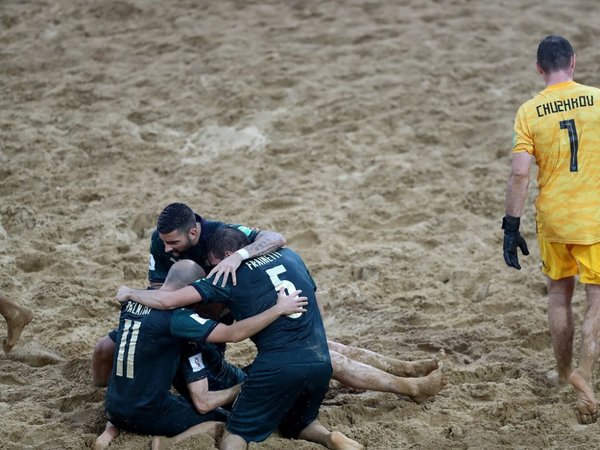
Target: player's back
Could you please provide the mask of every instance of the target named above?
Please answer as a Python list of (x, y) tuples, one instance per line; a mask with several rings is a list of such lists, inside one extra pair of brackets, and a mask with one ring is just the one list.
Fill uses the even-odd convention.
[(276, 303), (278, 289), (282, 286), (290, 293), (302, 289), (301, 295), (308, 298), (307, 311), (297, 317), (282, 316), (251, 338), (257, 346), (258, 354), (255, 363), (283, 363), (317, 361), (330, 362), (325, 332), (315, 295), (316, 286), (301, 258), (290, 249), (285, 248), (270, 254), (245, 261), (237, 271), (237, 285), (231, 288), (229, 306), (236, 320), (241, 320), (265, 311)]
[(129, 300), (129, 302), (122, 304), (116, 350), (113, 362), (113, 368), (106, 396), (106, 410), (124, 414), (148, 410), (161, 403), (168, 393), (179, 362), (180, 348), (180, 341), (172, 336), (169, 331), (172, 312), (155, 310)]
[(539, 234), (546, 239), (557, 242), (589, 244), (600, 241), (600, 90), (569, 81), (549, 86), (519, 108), (515, 125), (516, 139), (513, 152), (526, 151), (534, 156), (538, 167), (538, 184), (540, 191), (536, 204)]

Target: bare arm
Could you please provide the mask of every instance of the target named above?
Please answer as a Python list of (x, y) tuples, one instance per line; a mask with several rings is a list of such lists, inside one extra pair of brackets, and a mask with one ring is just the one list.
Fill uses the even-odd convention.
[(319, 309), (319, 311), (322, 317), (324, 317), (324, 310), (318, 294), (319, 293), (315, 292), (315, 297), (317, 305)]
[(249, 253), (249, 258), (266, 254), (276, 250), (286, 245), (286, 240), (281, 234), (271, 231), (260, 231), (254, 242), (243, 248)]
[(205, 378), (204, 379), (191, 383), (188, 386), (195, 407), (201, 414), (205, 414), (213, 410), (218, 407), (232, 403), (240, 392), (241, 388), (241, 384), (239, 384), (227, 389), (216, 391), (209, 391), (208, 380), (209, 379)]
[(202, 301), (202, 297), (194, 287), (188, 286), (174, 291), (156, 290), (133, 289), (126, 286), (122, 286), (117, 293), (116, 299), (121, 302), (131, 300), (155, 309), (163, 310), (168, 309), (172, 309), (185, 306)]
[[(285, 238), (281, 234), (271, 231), (260, 231), (254, 242), (241, 249), (248, 253), (246, 259), (266, 254), (285, 246), (286, 242)], [(213, 282), (216, 285), (219, 279), (223, 276), (222, 285), (224, 287), (230, 275), (235, 286), (237, 281), (235, 273), (237, 269), (243, 261), (242, 256), (237, 252), (234, 253), (221, 261), (218, 265), (214, 267), (208, 275), (208, 277), (215, 275)]]
[(207, 337), (206, 341), (215, 343), (238, 342), (254, 335), (269, 325), (281, 315), (288, 315), (307, 311), (303, 308), (308, 304), (306, 297), (298, 297), (301, 291), (295, 291), (285, 296), (285, 289), (281, 288), (279, 292), (276, 305), (275, 305), (259, 314), (234, 323), (230, 325), (219, 323)]
[(525, 240), (519, 232), (520, 222), (520, 218), (523, 212), (527, 195), (530, 176), (530, 171), (532, 158), (527, 152), (513, 154), (511, 172), (507, 184), (505, 209), (506, 207), (506, 214), (502, 222), (502, 229), (504, 230), (503, 247), (503, 256), (506, 264), (520, 271), (521, 267), (518, 258), (518, 254), (517, 249), (521, 249), (522, 255), (528, 255), (529, 251)]
[(513, 154), (511, 172), (509, 176), (507, 185), (505, 207), (507, 215), (515, 217), (521, 217), (525, 205), (528, 189), (530, 177), (530, 170), (532, 162), (532, 156), (525, 152)]

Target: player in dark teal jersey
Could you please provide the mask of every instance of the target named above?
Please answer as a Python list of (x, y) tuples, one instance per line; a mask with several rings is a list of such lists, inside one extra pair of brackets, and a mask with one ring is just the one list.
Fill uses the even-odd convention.
[[(160, 298), (166, 294), (171, 298), (181, 296), (190, 297), (190, 290), (196, 291), (196, 299), (205, 302), (226, 302), (237, 321), (270, 308), (277, 296), (277, 289), (283, 287), (289, 292), (298, 289), (306, 293), (309, 303), (305, 313), (280, 318), (252, 338), (258, 348), (258, 355), (250, 367), (247, 378), (237, 399), (227, 424), (227, 432), (222, 441), (222, 447), (246, 448), (247, 442), (264, 440), (277, 428), (286, 436), (316, 441), (334, 449), (363, 447), (340, 433), (327, 431), (317, 420), (320, 405), (327, 390), (332, 371), (326, 336), (314, 291), (316, 286), (300, 257), (290, 249), (283, 249), (264, 256), (248, 260), (238, 269), (236, 286), (231, 281), (224, 286), (214, 285), (212, 280), (201, 279), (190, 287), (167, 293), (132, 290), (126, 287), (121, 288), (117, 296), (119, 300), (129, 299), (146, 301), (156, 293)], [(211, 240), (210, 259), (215, 264), (247, 243), (246, 236), (233, 228), (224, 227), (218, 229)], [(217, 254), (217, 247), (222, 254)]]
[[(226, 439), (231, 442), (242, 438), (245, 442), (262, 441), (278, 428), (284, 436), (299, 438), (306, 427), (315, 427), (320, 406), (327, 390), (332, 371), (327, 339), (315, 294), (316, 286), (302, 259), (291, 249), (285, 248), (270, 254), (250, 260), (237, 270), (237, 285), (228, 284), (224, 288), (205, 279), (198, 280), (192, 284), (206, 303), (226, 303), (236, 320), (242, 320), (267, 309), (273, 302), (276, 290), (282, 287), (291, 292), (298, 289), (305, 293), (309, 302), (306, 313), (278, 319), (268, 327), (251, 337), (257, 348), (258, 353), (248, 372), (248, 376), (237, 399), (227, 424), (229, 435)], [(210, 242), (209, 257), (215, 263), (227, 256), (225, 252), (231, 252), (241, 248), (246, 241), (245, 236), (233, 229), (221, 229)]]
[[(181, 274), (176, 273), (179, 267), (186, 267), (185, 263), (175, 266), (178, 261), (184, 261), (196, 267), (185, 270), (198, 270), (198, 275), (186, 284), (208, 272), (210, 268), (206, 254), (207, 242), (218, 227), (225, 225), (221, 222), (204, 220), (188, 206), (182, 203), (173, 203), (166, 206), (158, 217), (157, 228), (152, 235), (150, 249), (150, 259), (148, 277), (150, 288), (160, 289), (169, 277), (181, 279)], [(111, 371), (116, 339), (116, 329), (99, 340), (94, 349), (92, 357), (92, 376), (95, 386), (106, 386)], [(249, 257), (264, 254), (284, 246), (287, 241), (279, 234), (271, 231), (257, 230), (239, 225), (233, 225), (249, 237), (250, 243), (243, 249)], [(211, 274), (215, 274), (215, 282), (222, 276), (224, 283), (231, 276), (235, 281), (235, 271), (242, 261), (240, 254), (236, 253), (213, 268)], [(205, 315), (215, 312), (204, 310)]]
[(235, 272), (244, 259), (265, 254), (282, 247), (286, 244), (285, 239), (278, 233), (270, 231), (258, 230), (239, 225), (231, 225), (244, 233), (249, 239), (249, 243), (244, 248), (242, 253), (238, 253), (222, 260), (214, 267), (209, 264), (206, 253), (207, 243), (215, 230), (224, 224), (222, 222), (208, 221), (195, 214), (188, 206), (182, 203), (172, 203), (163, 210), (157, 219), (157, 230), (153, 233), (150, 251), (149, 280), (152, 287), (159, 287), (155, 283), (163, 283), (167, 273), (175, 262), (181, 259), (190, 259), (196, 262), (210, 276), (215, 275), (215, 283), (223, 276), (223, 286), (229, 277), (233, 277), (235, 285)]
[[(165, 225), (163, 231), (159, 228), (152, 233), (151, 240), (148, 278), (150, 285), (157, 288), (165, 282), (168, 273), (174, 263), (182, 259), (188, 259), (197, 263), (208, 274), (212, 268), (207, 261), (207, 244), (214, 231), (218, 228), (225, 225), (223, 222), (206, 220), (194, 213), (194, 224), (188, 229), (188, 235), (177, 233), (177, 229), (172, 229)], [(261, 231), (253, 229), (240, 225), (229, 225), (238, 229), (248, 236), (250, 242), (254, 242)], [(161, 225), (159, 216), (159, 226)]]
[[(209, 319), (202, 318), (194, 311), (184, 308), (167, 311), (154, 310), (133, 301), (122, 303), (117, 344), (118, 349), (114, 356), (113, 367), (106, 395), (106, 410), (110, 423), (120, 429), (143, 434), (178, 435), (195, 426), (210, 421), (224, 421), (222, 412), (215, 411), (201, 415), (193, 405), (182, 397), (170, 392), (172, 381), (178, 368), (181, 355), (182, 344), (189, 341), (206, 342), (238, 342), (256, 333), (282, 315), (305, 312), (306, 297), (293, 298), (300, 293), (296, 291), (293, 295), (279, 295), (277, 302), (273, 307), (256, 316), (229, 326)], [(115, 434), (114, 426), (98, 437), (97, 448), (104, 448)], [(198, 432), (206, 431), (208, 427), (197, 427)]]

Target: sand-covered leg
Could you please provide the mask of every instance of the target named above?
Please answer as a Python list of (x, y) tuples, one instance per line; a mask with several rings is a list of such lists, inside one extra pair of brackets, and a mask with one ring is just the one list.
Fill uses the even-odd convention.
[(336, 352), (349, 358), (358, 361), (394, 375), (404, 377), (411, 377), (427, 375), (438, 367), (438, 363), (436, 358), (413, 361), (406, 361), (391, 357), (386, 356), (363, 348), (345, 345), (334, 341), (328, 340), (328, 346), (331, 351)]
[(580, 351), (578, 368), (571, 372), (568, 379), (569, 383), (574, 387), (577, 392), (578, 398), (576, 405), (579, 417), (579, 421), (583, 424), (588, 424), (596, 422), (598, 415), (598, 403), (594, 395), (592, 378), (594, 366), (600, 354), (600, 285), (594, 285), (588, 284), (586, 287), (586, 294), (588, 306), (582, 325), (582, 341)]
[(298, 438), (319, 443), (333, 450), (360, 450), (364, 448), (364, 446), (341, 433), (337, 431), (330, 431), (323, 426), (318, 420), (315, 420), (300, 432)]
[(412, 393), (408, 395), (414, 400), (418, 402), (424, 401), (436, 395), (448, 385), (448, 367), (444, 350), (442, 348), (435, 357), (438, 363), (438, 368), (426, 376), (412, 379), (411, 380)]
[(222, 434), (224, 427), (224, 423), (213, 421), (207, 421), (191, 427), (185, 431), (171, 438), (169, 438), (162, 436), (157, 436), (152, 439), (151, 446), (152, 450), (164, 450), (192, 436), (202, 433), (208, 434), (214, 439), (215, 439)]
[(173, 443), (173, 438), (169, 438), (164, 436), (154, 436), (151, 442), (151, 449), (154, 450), (164, 450), (170, 448)]
[(569, 381), (576, 390), (577, 391), (578, 399), (575, 406), (578, 414), (579, 423), (586, 424), (596, 423), (598, 416), (598, 404), (595, 398), (593, 390), (590, 384), (580, 372), (576, 368), (569, 377)]

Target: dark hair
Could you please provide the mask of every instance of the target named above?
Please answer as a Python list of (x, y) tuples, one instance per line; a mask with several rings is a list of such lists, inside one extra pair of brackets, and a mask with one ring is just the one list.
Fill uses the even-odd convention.
[(226, 252), (234, 252), (248, 245), (250, 241), (246, 234), (236, 228), (229, 226), (223, 226), (215, 230), (208, 242), (208, 254), (212, 254), (215, 258), (224, 259)]
[(196, 217), (191, 208), (182, 203), (172, 203), (167, 205), (160, 214), (157, 220), (157, 229), (159, 233), (166, 234), (178, 229), (183, 232), (189, 231), (196, 223)]
[(574, 50), (568, 40), (560, 36), (554, 35), (549, 35), (540, 42), (537, 51), (537, 61), (542, 70), (546, 73), (554, 72), (559, 70), (566, 69), (570, 66), (571, 60), (574, 54)]

